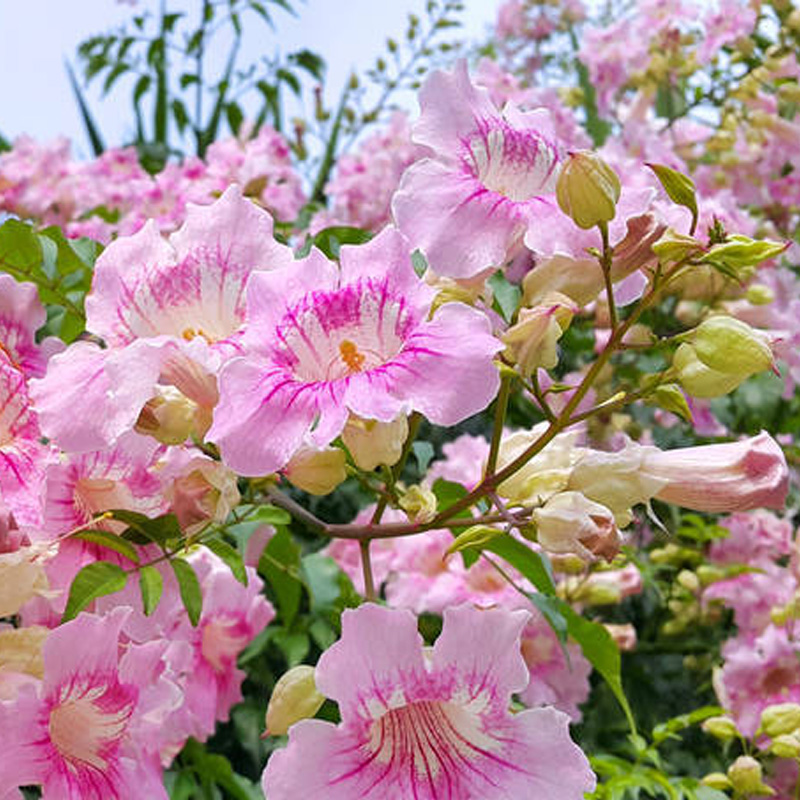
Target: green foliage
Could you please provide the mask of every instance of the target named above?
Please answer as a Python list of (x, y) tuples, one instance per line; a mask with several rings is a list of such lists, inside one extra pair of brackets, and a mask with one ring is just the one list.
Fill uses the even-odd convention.
[(73, 580), (71, 585), (65, 610), (61, 622), (63, 623), (73, 619), (92, 602), (99, 597), (121, 591), (127, 583), (127, 573), (118, 565), (104, 561), (96, 561), (82, 568)]
[(163, 579), (161, 574), (154, 566), (142, 566), (139, 571), (139, 577), (140, 589), (144, 613), (148, 616), (153, 613), (157, 607), (163, 592)]
[(201, 617), (203, 600), (200, 584), (194, 569), (189, 562), (180, 557), (170, 558), (169, 562), (178, 583), (180, 596), (192, 626), (197, 626)]
[(100, 246), (89, 239), (67, 240), (59, 228), (54, 226), (39, 230), (29, 224), (10, 218), (0, 226), (0, 270), (9, 274), (19, 281), (29, 281), (36, 285), (41, 301), (48, 306), (48, 321), (45, 327), (45, 333), (58, 336), (67, 343), (76, 339), (85, 329), (84, 299), (91, 286), (92, 273), (94, 262), (99, 254)]

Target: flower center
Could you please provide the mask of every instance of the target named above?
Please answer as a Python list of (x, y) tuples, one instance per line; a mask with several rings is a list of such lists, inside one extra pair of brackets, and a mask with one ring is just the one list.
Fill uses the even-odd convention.
[(109, 765), (109, 759), (126, 730), (133, 707), (133, 703), (124, 688), (101, 685), (72, 691), (69, 698), (57, 705), (50, 711), (49, 732), (51, 740), (60, 755), (74, 767), (87, 766), (103, 772)]
[(450, 702), (421, 701), (389, 710), (372, 724), (367, 747), (374, 759), (388, 770), (408, 770), (412, 763), (416, 776), (432, 784), (441, 773), (449, 773), (454, 783), (458, 783), (458, 774), (469, 769), (469, 762), (490, 754), (499, 748), (500, 743), (483, 732), (477, 715), (468, 709)]
[(357, 346), (351, 341), (346, 339), (339, 343), (339, 349), (342, 361), (345, 363), (350, 373), (359, 372), (363, 369), (364, 364), (366, 360), (364, 354), (359, 351)]
[(74, 490), (74, 505), (79, 514), (87, 521), (97, 514), (112, 509), (126, 507), (130, 502), (124, 489), (118, 482), (108, 478), (84, 478), (77, 479)]
[(330, 292), (312, 292), (287, 311), (276, 331), (277, 345), (272, 353), (275, 362), (292, 373), (295, 379), (305, 382), (328, 382), (347, 378), (352, 375), (379, 368), (395, 357), (402, 349), (409, 329), (414, 321), (403, 299), (389, 296), (387, 285), (368, 280)]
[(199, 336), (205, 340), (209, 344), (214, 344), (214, 339), (202, 329), (198, 328), (187, 327), (182, 331), (181, 336), (185, 341), (191, 341)]
[(797, 682), (798, 676), (798, 670), (797, 665), (779, 664), (767, 671), (762, 680), (762, 687), (765, 693), (769, 695), (774, 695), (779, 693), (788, 692), (789, 687)]
[(468, 157), (467, 164), (474, 176), (489, 190), (516, 202), (523, 202), (554, 190), (557, 155), (553, 147), (533, 131), (519, 131), (504, 123), (502, 127), (484, 128), (472, 136), (467, 143)]

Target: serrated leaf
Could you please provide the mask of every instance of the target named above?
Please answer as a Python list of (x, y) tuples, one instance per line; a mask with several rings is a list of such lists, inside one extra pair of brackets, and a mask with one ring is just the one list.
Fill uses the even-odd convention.
[(151, 615), (158, 605), (163, 592), (163, 578), (160, 572), (154, 566), (144, 566), (139, 571), (139, 582), (144, 612), (146, 616)]
[(79, 539), (114, 551), (137, 564), (139, 563), (139, 557), (133, 545), (119, 536), (104, 530), (85, 530), (73, 534), (72, 538)]
[(222, 539), (216, 538), (204, 540), (203, 544), (223, 561), (230, 569), (235, 579), (245, 586), (248, 586), (248, 578), (244, 562), (238, 550)]
[(123, 589), (127, 582), (127, 573), (118, 565), (104, 561), (98, 561), (87, 565), (80, 570), (71, 583), (66, 607), (61, 622), (63, 623), (73, 619), (92, 602), (99, 597), (114, 593)]
[(182, 558), (176, 557), (169, 561), (178, 582), (180, 595), (191, 624), (196, 627), (200, 619), (203, 601), (201, 588), (196, 574), (192, 566)]

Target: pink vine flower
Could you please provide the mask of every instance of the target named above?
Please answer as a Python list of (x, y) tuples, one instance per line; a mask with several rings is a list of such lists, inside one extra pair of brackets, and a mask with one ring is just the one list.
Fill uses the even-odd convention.
[(525, 611), (483, 610), (467, 605), (445, 609), (443, 631), (427, 656), (412, 613), (368, 604), (342, 615), (342, 639), (322, 655), (315, 672), (319, 691), (338, 702), (343, 720), (338, 726), (319, 720), (303, 720), (290, 728), (288, 747), (271, 755), (261, 783), (269, 800), (323, 797), (327, 800), (390, 800), (401, 797), (419, 800), (505, 800), (527, 797), (579, 800), (595, 787), (595, 778), (583, 753), (569, 738), (567, 715), (550, 708), (531, 709), (513, 715), (508, 711), (511, 694), (524, 688), (529, 674), (520, 652), (520, 634), (529, 616)]
[(524, 113), (509, 102), (501, 112), (492, 102), (488, 90), (472, 85), (465, 62), (460, 60), (452, 73), (435, 71), (420, 90), (421, 117), (414, 126), (412, 140), (433, 150), (433, 156), (416, 162), (405, 172), (393, 201), (393, 215), (400, 230), (425, 253), (433, 270), (441, 275), (466, 279), (489, 268), (501, 266), (517, 252), (528, 229), (541, 223), (541, 218), (560, 214), (553, 197), (559, 159), (549, 112), (543, 109)]
[(437, 425), (452, 425), (486, 408), (498, 389), (499, 377), (492, 358), (503, 346), (491, 335), (488, 317), (460, 303), (446, 303), (429, 319), (434, 290), (418, 278), (413, 270), (408, 242), (395, 229), (386, 229), (369, 244), (341, 249), (341, 269), (316, 251), (287, 268), (252, 274), (248, 288), (247, 321), (241, 340), (246, 356), (232, 360), (220, 373), (220, 400), (207, 438), (219, 445), (224, 463), (243, 476), (262, 475), (283, 468), (309, 433), (316, 447), (327, 445), (342, 431), (350, 411), (364, 418), (387, 422), (416, 409)]

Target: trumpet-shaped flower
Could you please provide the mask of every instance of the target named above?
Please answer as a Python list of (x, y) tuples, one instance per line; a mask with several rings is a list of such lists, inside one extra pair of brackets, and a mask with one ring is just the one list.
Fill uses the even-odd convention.
[(0, 785), (3, 789), (41, 784), (44, 800), (110, 800), (132, 797), (167, 798), (158, 767), (141, 738), (133, 733), (145, 711), (149, 710), (148, 685), (155, 686), (160, 678), (146, 667), (152, 659), (143, 648), (129, 649), (120, 660), (119, 653), (120, 629), (129, 611), (120, 609), (104, 618), (85, 614), (52, 632), (43, 646), (44, 676), (42, 683), (23, 686), (12, 700), (0, 703), (0, 743), (4, 755), (0, 763)]
[(369, 244), (341, 249), (341, 270), (316, 251), (289, 268), (253, 274), (248, 291), (248, 322), (241, 340), (246, 356), (232, 360), (220, 374), (220, 400), (208, 438), (219, 445), (224, 462), (242, 475), (262, 475), (284, 467), (309, 432), (314, 446), (323, 447), (343, 431), (349, 413), (387, 423), (415, 409), (437, 424), (452, 425), (485, 408), (497, 392), (499, 377), (492, 358), (503, 346), (491, 334), (488, 319), (479, 312), (459, 303), (447, 303), (429, 318), (434, 291), (414, 274), (407, 240), (394, 229), (387, 229)]
[(123, 434), (133, 428), (146, 402), (159, 395), (158, 385), (174, 386), (191, 400), (207, 410), (217, 401), (215, 376), (224, 360), (238, 352), (237, 337), (244, 320), (246, 285), (252, 272), (287, 265), (293, 260), (290, 249), (274, 240), (272, 218), (231, 187), (211, 206), (188, 205), (186, 222), (166, 240), (152, 221), (131, 237), (121, 237), (108, 246), (96, 263), (92, 289), (86, 299), (87, 328), (109, 346), (104, 351), (88, 343), (79, 343), (51, 360), (47, 376), (32, 387), (44, 432), (65, 450), (85, 452), (113, 444)]
[(500, 113), (491, 100), (488, 91), (471, 84), (465, 61), (460, 61), (452, 73), (436, 71), (427, 80), (420, 93), (421, 116), (414, 127), (412, 140), (431, 149), (434, 155), (416, 162), (405, 173), (393, 201), (393, 213), (399, 228), (424, 251), (433, 269), (440, 275), (466, 279), (491, 267), (501, 266), (520, 245), (526, 232), (540, 217), (561, 215), (554, 203), (555, 180), (559, 158), (548, 111), (542, 109), (523, 113), (509, 103)]
[(529, 615), (524, 611), (480, 610), (468, 605), (445, 609), (443, 631), (426, 659), (414, 616), (408, 611), (387, 609), (371, 604), (343, 613), (342, 639), (322, 656), (316, 670), (317, 689), (339, 703), (342, 721), (338, 726), (318, 720), (303, 720), (289, 729), (289, 747), (272, 755), (261, 782), (270, 800), (320, 796), (333, 800), (388, 800), (399, 797), (433, 800), (504, 800), (521, 797), (556, 797), (560, 800), (578, 800), (596, 784), (585, 756), (568, 736), (568, 716), (551, 708), (532, 709), (513, 715), (509, 713), (510, 696), (526, 686), (528, 672), (520, 652), (520, 635)]

